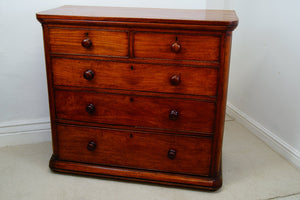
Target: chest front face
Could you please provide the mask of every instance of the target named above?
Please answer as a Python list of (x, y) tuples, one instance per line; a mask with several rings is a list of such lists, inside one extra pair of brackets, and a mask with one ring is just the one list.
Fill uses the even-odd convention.
[[(212, 190), (218, 189), (222, 185), (221, 168), (221, 157), (231, 41), (231, 33), (237, 24), (237, 19), (233, 11), (194, 11), (174, 10), (65, 6), (36, 14), (43, 27), (52, 131), (53, 155), (50, 161), (50, 167), (55, 171), (163, 184)], [(183, 14), (183, 18), (173, 17), (179, 14)], [(119, 13), (114, 17), (113, 13)]]

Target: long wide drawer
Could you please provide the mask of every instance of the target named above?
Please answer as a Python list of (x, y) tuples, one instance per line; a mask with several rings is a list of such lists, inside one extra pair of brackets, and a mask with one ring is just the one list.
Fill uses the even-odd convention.
[(137, 58), (169, 59), (176, 60), (189, 60), (202, 61), (219, 62), (220, 57), (220, 53), (221, 37), (216, 35), (192, 34), (161, 33), (149, 32), (136, 32), (134, 36), (134, 56)]
[(214, 133), (215, 112), (216, 106), (214, 102), (210, 102), (197, 100), (193, 100), (170, 98), (117, 94), (75, 91), (63, 90), (55, 90), (56, 118), (61, 119), (74, 120), (86, 122), (92, 122), (106, 124), (122, 125), (158, 129), (164, 129), (178, 131), (188, 131), (208, 133)]
[(171, 93), (197, 95), (216, 96), (217, 86), (217, 79), (218, 71), (216, 68), (200, 67), (192, 67), (165, 65), (137, 64), (117, 62), (72, 59), (52, 58), (53, 80), (55, 85), (75, 86), (86, 87), (91, 87), (111, 89), (117, 89), (145, 91)]
[(57, 125), (58, 145), (59, 158), (64, 160), (114, 166), (119, 166), (133, 168), (162, 171), (198, 175), (208, 175), (210, 167), (212, 142), (211, 138), (204, 138), (188, 136), (182, 136), (141, 132), (123, 131), (97, 128), (63, 125)]
[(128, 31), (106, 30), (77, 29), (75, 28), (49, 28), (50, 46), (50, 50), (52, 53), (67, 54), (78, 54), (98, 56), (119, 57), (128, 57)]

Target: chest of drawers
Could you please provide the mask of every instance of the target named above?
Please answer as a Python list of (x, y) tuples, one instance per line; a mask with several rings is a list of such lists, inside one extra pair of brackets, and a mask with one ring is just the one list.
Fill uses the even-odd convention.
[(53, 154), (50, 160), (50, 167), (53, 171), (154, 183), (211, 190), (216, 190), (222, 185), (221, 166), (221, 159), (231, 40), (232, 31), (237, 27), (238, 19), (233, 11), (150, 9), (73, 6), (65, 6), (38, 13), (37, 17), (43, 28), (52, 133)]

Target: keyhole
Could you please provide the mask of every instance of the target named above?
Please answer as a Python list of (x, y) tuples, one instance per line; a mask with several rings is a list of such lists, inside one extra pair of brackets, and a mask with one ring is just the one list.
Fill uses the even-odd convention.
[(178, 41), (178, 37), (176, 35), (175, 39), (176, 43)]
[(133, 138), (133, 136), (134, 135), (130, 134), (130, 138)]
[(85, 36), (88, 36), (90, 34), (87, 32), (86, 31)]
[(131, 97), (130, 100), (132, 102), (135, 100)]
[(132, 66), (129, 68), (132, 70), (135, 68)]

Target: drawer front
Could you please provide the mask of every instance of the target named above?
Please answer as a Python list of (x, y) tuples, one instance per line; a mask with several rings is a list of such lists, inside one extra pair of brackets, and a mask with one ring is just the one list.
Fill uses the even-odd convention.
[(215, 113), (215, 103), (193, 100), (187, 100), (171, 98), (165, 98), (131, 95), (99, 93), (61, 90), (57, 90), (55, 93), (56, 117), (59, 119), (64, 119), (107, 124), (113, 124), (149, 128), (158, 129), (189, 131), (209, 133), (213, 133), (214, 129)]
[(126, 57), (128, 57), (128, 32), (124, 31), (99, 30), (81, 29), (76, 29), (53, 28), (49, 29), (50, 41), (50, 50), (52, 53), (69, 54), (80, 54), (98, 56)]
[(154, 134), (143, 132), (136, 132), (82, 127), (63, 125), (57, 125), (59, 153), (60, 159), (81, 162), (106, 165), (145, 169), (170, 172), (200, 175), (209, 175), (211, 156), (211, 150), (212, 140), (209, 138), (202, 138), (196, 137), (161, 134)]
[(221, 38), (220, 36), (200, 35), (178, 34), (149, 33), (147, 32), (136, 32), (134, 38), (134, 56), (137, 58), (149, 58), (166, 59), (185, 60), (208, 61), (213, 61), (218, 62), (220, 58), (220, 46)]
[(191, 67), (187, 67), (163, 65), (136, 64), (101, 61), (66, 59), (53, 58), (52, 60), (53, 80), (55, 85), (77, 86), (84, 87), (91, 87), (113, 89), (117, 89), (141, 91), (145, 91), (171, 93), (198, 95), (216, 96), (217, 86), (217, 78), (218, 70), (215, 68)]

